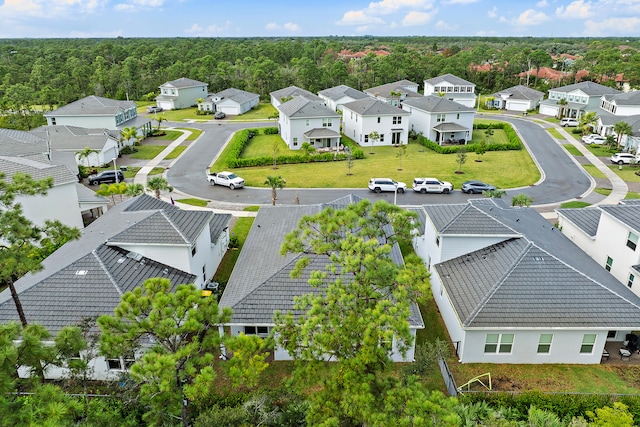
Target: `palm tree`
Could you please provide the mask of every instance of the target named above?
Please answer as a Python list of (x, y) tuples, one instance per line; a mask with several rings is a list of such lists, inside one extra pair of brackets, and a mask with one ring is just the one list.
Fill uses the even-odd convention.
[(138, 183), (133, 183), (135, 184), (131, 184), (127, 185), (126, 190), (125, 188), (124, 195), (131, 197), (135, 197), (140, 195), (144, 193), (144, 187), (142, 184)]
[(204, 114), (204, 106), (202, 105), (204, 101), (204, 99), (200, 97), (201, 98), (197, 98), (196, 101), (198, 107), (198, 111), (202, 111)]
[(284, 188), (286, 184), (286, 180), (280, 176), (268, 176), (264, 183), (266, 186), (271, 187), (272, 191), (272, 205), (275, 206), (277, 198), (277, 190)]
[(624, 121), (619, 121), (621, 122), (616, 122), (612, 130), (616, 133), (617, 137), (617, 142), (618, 146), (620, 146), (622, 142), (622, 137), (625, 135), (631, 135), (633, 131), (632, 126)]
[(158, 123), (157, 127), (157, 131), (159, 132), (162, 121), (166, 121), (166, 119), (162, 116), (160, 116), (156, 118), (156, 119)]
[(156, 176), (151, 178), (147, 182), (147, 188), (146, 186), (147, 191), (154, 192), (156, 198), (160, 200), (161, 191), (167, 191), (172, 192), (173, 188), (168, 184), (167, 180), (160, 176)]
[(77, 155), (78, 161), (82, 162), (82, 160), (86, 160), (86, 165), (84, 166), (91, 166), (89, 160), (90, 155), (94, 153), (99, 153), (99, 151), (94, 149), (90, 149), (89, 147), (85, 147), (82, 151), (79, 151), (75, 153)]
[(101, 184), (100, 189), (95, 192), (102, 196), (110, 196), (114, 205), (115, 205), (115, 200), (114, 196), (117, 194), (120, 195), (120, 201), (122, 201), (122, 194), (126, 193), (127, 184), (123, 182), (119, 183), (114, 183), (109, 185), (105, 184)]
[(519, 194), (517, 195), (512, 197), (512, 206), (523, 207), (528, 207), (532, 204), (533, 200), (531, 197), (525, 194)]
[(595, 112), (587, 112), (581, 116), (579, 120), (580, 126), (582, 130), (583, 135), (585, 135), (586, 134), (588, 130), (592, 130), (595, 128), (594, 124), (597, 118), (597, 116)]
[(559, 112), (558, 110), (559, 117), (557, 117), (561, 120), (564, 117), (566, 105), (568, 104), (567, 100), (563, 98), (558, 101), (557, 104), (560, 105)]
[(121, 137), (120, 142), (129, 141), (132, 139), (137, 140), (135, 141), (139, 143), (140, 136), (139, 136), (137, 128), (132, 126), (133, 127), (126, 127), (121, 130)]

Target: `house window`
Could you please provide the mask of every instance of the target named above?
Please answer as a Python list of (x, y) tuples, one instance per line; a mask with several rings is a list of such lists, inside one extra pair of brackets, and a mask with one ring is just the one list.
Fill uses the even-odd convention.
[(402, 117), (400, 116), (393, 116), (393, 124), (401, 124)]
[(258, 326), (257, 329), (257, 333), (260, 335), (264, 335), (268, 334), (268, 327), (264, 326)]
[(369, 142), (369, 136), (370, 135), (366, 134), (364, 136), (364, 142), (367, 143)]
[(309, 126), (309, 122), (310, 123), (308, 118), (307, 120), (306, 118), (306, 126)]
[(323, 118), (323, 127), (332, 127), (332, 119), (330, 118)]
[(459, 112), (456, 116), (456, 119), (459, 120), (460, 119), (460, 115)]
[(244, 333), (247, 335), (255, 335), (256, 333), (256, 327), (254, 326), (245, 326), (244, 329)]
[(128, 370), (135, 362), (135, 356), (131, 353), (119, 358), (107, 359), (108, 368), (111, 370)]
[(633, 288), (632, 287), (635, 277), (633, 274), (629, 274), (628, 281), (627, 280), (627, 285), (629, 288)]
[(538, 348), (537, 349), (537, 353), (549, 353), (551, 344), (552, 344), (553, 334), (541, 334), (539, 338)]
[(377, 119), (377, 123), (381, 123), (381, 119), (379, 116)]
[(56, 125), (56, 118), (52, 118), (51, 120), (51, 124), (54, 125)]
[(298, 138), (293, 138), (293, 146), (298, 146)]
[(607, 336), (607, 338), (611, 338), (612, 339), (616, 337), (617, 331), (613, 330), (614, 331), (608, 331)]
[(580, 349), (580, 353), (583, 354), (589, 354), (593, 352), (594, 345), (596, 340), (596, 334), (584, 334), (582, 342)]
[(436, 115), (436, 120), (438, 123), (443, 122), (445, 121), (446, 115), (442, 113), (440, 113)]
[(629, 232), (627, 241), (625, 245), (635, 251), (638, 241), (638, 236), (631, 232)]
[(607, 271), (611, 271), (613, 262), (613, 259), (611, 257), (607, 257), (607, 259), (606, 263), (605, 268)]
[(270, 329), (266, 326), (246, 326), (245, 325), (244, 330), (245, 335), (268, 335)]
[(384, 142), (384, 134), (380, 134), (379, 136), (379, 140), (380, 142)]
[(196, 248), (195, 244), (192, 248), (192, 258), (194, 255), (195, 257), (196, 251), (197, 253)]
[(484, 353), (511, 353), (514, 338), (514, 334), (487, 334), (485, 344)]
[(454, 86), (454, 93), (458, 93), (460, 88), (456, 86), (455, 88)]
[(436, 241), (434, 242), (436, 242), (436, 246), (439, 246), (440, 242), (440, 241), (439, 237), (436, 237)]

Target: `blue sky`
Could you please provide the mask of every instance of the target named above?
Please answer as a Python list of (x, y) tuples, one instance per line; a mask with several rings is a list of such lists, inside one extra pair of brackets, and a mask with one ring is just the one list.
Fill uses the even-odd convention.
[(343, 36), (355, 36), (364, 34), (398, 36), (416, 35), (429, 36), (499, 36), (592, 37), (611, 36), (640, 37), (640, 0), (385, 0), (377, 1), (341, 0), (130, 0), (0, 0), (0, 38), (46, 37), (187, 37), (316, 36), (336, 35)]

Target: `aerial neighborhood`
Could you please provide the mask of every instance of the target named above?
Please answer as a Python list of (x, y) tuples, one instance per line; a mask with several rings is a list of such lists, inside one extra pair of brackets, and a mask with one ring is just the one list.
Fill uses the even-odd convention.
[[(99, 338), (100, 348), (77, 350), (75, 358), (87, 362), (86, 379), (122, 384), (139, 374), (131, 365), (158, 356), (163, 340), (148, 330), (133, 337), (122, 332), (146, 316), (177, 328), (189, 325), (199, 308), (213, 304), (221, 310), (216, 321), (198, 318), (205, 327), (180, 334), (181, 339), (200, 338), (198, 356), (216, 368), (228, 365), (237, 375), (242, 369), (294, 360), (342, 363), (369, 354), (361, 366), (397, 373), (424, 357), (425, 340), (440, 321), (448, 355), (438, 354), (442, 364), (464, 366), (464, 383), (496, 365), (640, 365), (640, 270), (640, 206), (635, 197), (640, 130), (640, 91), (621, 75), (614, 79), (556, 80), (566, 72), (534, 65), (514, 77), (519, 83), (484, 92), (483, 70), (500, 69), (508, 64), (472, 64), (465, 78), (432, 69), (414, 82), (397, 72), (398, 79), (373, 86), (338, 84), (312, 92), (299, 83), (274, 88), (266, 78), (261, 87), (191, 79), (196, 73), (153, 83), (156, 90), (141, 100), (129, 100), (129, 93), (85, 95), (41, 114), (47, 123), (26, 129), (0, 128), (0, 225), (13, 214), (34, 231), (27, 236), (4, 226), (0, 241), (8, 248), (31, 242), (29, 257), (17, 249), (0, 259), (6, 271), (0, 291), (0, 325), (39, 324), (49, 332), (40, 340), (52, 347), (66, 327), (92, 323), (85, 331)], [(71, 363), (56, 360), (37, 369), (21, 364), (15, 377), (62, 381), (76, 375)], [(161, 294), (195, 295), (188, 310), (173, 306), (154, 312), (159, 303), (143, 291), (155, 280), (171, 283)], [(390, 55), (388, 46), (354, 52), (344, 48), (336, 58), (352, 67)], [(171, 409), (184, 425), (195, 387)], [(116, 328), (117, 317), (142, 300), (146, 305)], [(231, 162), (251, 150), (258, 152), (246, 168)], [(557, 64), (574, 64), (575, 55), (557, 58)], [(445, 391), (456, 396), (463, 387), (445, 386)], [(38, 259), (13, 265), (5, 259)], [(124, 349), (126, 340), (136, 341), (137, 347)], [(156, 147), (152, 155), (143, 157), (148, 146)], [(19, 333), (12, 342), (27, 342)], [(537, 200), (543, 193), (554, 201)]]

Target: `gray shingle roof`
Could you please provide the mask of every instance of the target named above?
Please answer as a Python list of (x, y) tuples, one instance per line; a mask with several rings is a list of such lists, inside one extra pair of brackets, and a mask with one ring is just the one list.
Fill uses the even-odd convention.
[(495, 93), (494, 95), (498, 97), (502, 97), (504, 95), (509, 95), (509, 99), (528, 100), (533, 100), (544, 97), (544, 93), (540, 91), (533, 89), (523, 85), (518, 85), (505, 89)]
[(55, 185), (59, 185), (77, 182), (78, 178), (66, 165), (53, 165), (44, 155), (34, 155), (32, 156), (14, 157), (4, 156), (0, 156), (0, 171), (5, 174), (6, 180), (10, 181), (15, 173), (19, 172), (27, 174), (36, 180), (52, 177)]
[(427, 96), (409, 98), (403, 101), (403, 104), (430, 113), (445, 113), (449, 112), (453, 113), (462, 112), (471, 112), (475, 111), (473, 107), (468, 107), (457, 102), (446, 99), (446, 98), (435, 95), (429, 95)]
[(134, 101), (122, 101), (106, 98), (94, 96), (89, 96), (61, 107), (51, 112), (43, 114), (46, 117), (71, 116), (88, 115), (115, 115), (121, 111), (128, 110), (137, 106)]
[(570, 221), (577, 227), (585, 232), (589, 237), (595, 237), (601, 216), (602, 211), (596, 207), (584, 207), (586, 208), (574, 209), (567, 208), (563, 209), (557, 209), (556, 212)]
[(164, 83), (159, 87), (169, 87), (182, 88), (198, 86), (207, 86), (207, 84), (199, 81), (183, 77), (178, 79)]
[(364, 98), (370, 96), (365, 93), (361, 91), (352, 88), (346, 85), (340, 85), (320, 91), (319, 94), (328, 98), (332, 100), (338, 100), (343, 97), (347, 96), (355, 100)]
[(640, 91), (634, 90), (635, 91), (626, 92), (611, 94), (604, 94), (603, 97), (606, 101), (614, 102), (618, 105), (631, 105), (640, 106)]
[(449, 73), (429, 79), (425, 80), (425, 83), (428, 83), (432, 85), (437, 85), (443, 83), (449, 83), (452, 85), (461, 85), (468, 86), (470, 85), (475, 86), (475, 84)]
[(309, 118), (324, 117), (339, 118), (340, 116), (330, 108), (326, 106), (321, 102), (317, 101), (311, 101), (303, 97), (298, 97), (296, 96), (290, 100), (279, 105), (278, 108), (282, 114), (291, 118)]
[(402, 80), (398, 81), (374, 87), (365, 90), (364, 92), (372, 96), (378, 96), (387, 99), (391, 97), (391, 92), (398, 92), (408, 97), (412, 97), (423, 96), (420, 94), (406, 88), (409, 87), (418, 86), (418, 84), (405, 79)]
[(353, 111), (362, 116), (379, 116), (383, 115), (400, 116), (405, 116), (410, 115), (410, 113), (381, 100), (371, 97), (366, 98), (354, 101), (344, 104), (343, 107)]
[(439, 233), (445, 235), (493, 235), (509, 237), (518, 237), (519, 233), (482, 211), (476, 208), (472, 203), (467, 204), (455, 204), (427, 205), (423, 206), (426, 213), (427, 217)]
[(229, 223), (232, 217), (232, 214), (215, 214), (211, 219), (209, 223), (210, 235), (210, 240), (213, 244), (217, 243), (220, 236), (224, 229), (229, 227)]
[[(471, 253), (437, 264), (435, 267), (462, 323), (467, 327), (529, 328), (534, 327), (592, 327), (613, 329), (620, 328), (637, 328), (640, 324), (640, 298), (579, 249), (576, 245), (532, 209), (507, 207), (503, 202), (490, 199), (480, 201), (472, 200), (468, 203), (520, 235)], [(473, 228), (475, 223), (471, 219), (466, 227)]]
[(175, 210), (180, 209), (176, 206), (151, 196), (147, 194), (143, 194), (131, 200), (124, 208), (124, 212), (138, 212), (147, 211), (168, 210)]
[(55, 125), (57, 126), (42, 126), (31, 131), (39, 135), (48, 135), (51, 142), (51, 146), (52, 150), (76, 150), (80, 151), (87, 147), (91, 149), (101, 150), (109, 140), (117, 142), (117, 138), (113, 138), (106, 129), (92, 129), (73, 126)]
[(294, 97), (303, 97), (310, 101), (317, 101), (321, 102), (322, 100), (320, 97), (307, 90), (300, 88), (296, 86), (290, 86), (285, 88), (274, 91), (270, 93), (271, 96), (278, 100), (285, 98)]
[(226, 99), (230, 99), (240, 104), (242, 104), (256, 98), (259, 98), (259, 94), (257, 94), (234, 88), (229, 88), (210, 96), (213, 97), (219, 97), (223, 100)]
[(49, 153), (48, 137), (41, 135), (37, 135), (30, 132), (0, 128), (0, 154), (7, 156), (18, 156), (34, 154), (44, 154)]
[(576, 90), (579, 90), (590, 96), (600, 96), (606, 94), (612, 94), (621, 93), (619, 90), (602, 85), (601, 84), (589, 81), (586, 81), (551, 89), (549, 90), (552, 91), (566, 93)]
[(640, 206), (633, 204), (620, 204), (618, 205), (603, 205), (599, 206), (599, 209), (621, 222), (631, 229), (640, 234)]

